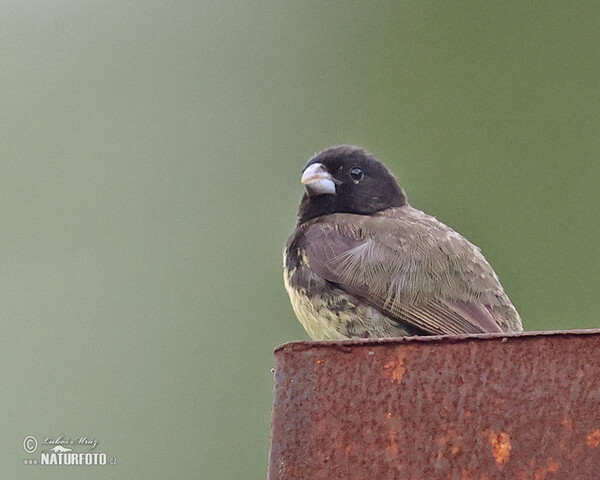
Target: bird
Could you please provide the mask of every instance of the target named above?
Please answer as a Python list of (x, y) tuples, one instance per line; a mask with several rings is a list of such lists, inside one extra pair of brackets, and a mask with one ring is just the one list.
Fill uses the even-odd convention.
[(341, 340), (359, 338), (390, 338), (407, 336), (448, 335), (519, 332), (523, 330), (521, 318), (505, 292), (495, 272), (483, 255), (480, 249), (447, 225), (409, 204), (405, 193), (390, 170), (372, 154), (359, 146), (339, 145), (316, 153), (302, 170), (301, 181), (305, 188), (300, 204), (296, 226), (286, 243), (283, 254), (284, 284), (296, 315), (309, 336), (315, 340)]

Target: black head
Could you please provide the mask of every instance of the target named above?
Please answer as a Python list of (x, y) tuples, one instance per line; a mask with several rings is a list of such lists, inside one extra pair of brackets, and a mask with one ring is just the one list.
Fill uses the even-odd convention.
[(362, 148), (354, 146), (343, 145), (326, 149), (311, 158), (304, 169), (301, 182), (305, 185), (306, 191), (302, 199), (298, 215), (300, 223), (322, 215), (337, 213), (348, 213), (368, 215), (393, 207), (407, 205), (406, 196), (387, 167)]

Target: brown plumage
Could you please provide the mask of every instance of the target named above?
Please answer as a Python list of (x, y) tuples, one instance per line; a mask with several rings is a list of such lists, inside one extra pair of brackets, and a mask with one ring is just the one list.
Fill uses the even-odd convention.
[(405, 194), (386, 167), (359, 147), (342, 146), (328, 149), (314, 156), (304, 168), (302, 181), (308, 189), (302, 200), (297, 227), (289, 239), (284, 252), (284, 279), (294, 310), (310, 336), (315, 339), (337, 339), (359, 337), (389, 337), (418, 334), (423, 335), (521, 331), (521, 319), (503, 289), (495, 273), (478, 248), (449, 227), (407, 203)]

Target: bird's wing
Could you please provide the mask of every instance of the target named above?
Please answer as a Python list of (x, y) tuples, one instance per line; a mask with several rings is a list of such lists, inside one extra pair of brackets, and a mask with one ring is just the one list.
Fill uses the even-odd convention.
[(374, 216), (335, 214), (323, 217), (305, 227), (303, 249), (308, 265), (316, 274), (347, 292), (361, 299), (391, 318), (411, 325), (429, 334), (453, 334), (509, 331), (520, 329), (520, 318), (504, 292), (495, 273), (478, 248), (447, 226), (419, 210), (405, 206)]

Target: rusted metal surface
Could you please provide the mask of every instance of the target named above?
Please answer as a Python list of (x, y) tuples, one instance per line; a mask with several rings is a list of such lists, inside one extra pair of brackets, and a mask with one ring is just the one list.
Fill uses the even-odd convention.
[(447, 479), (484, 480), (503, 478), (521, 480), (600, 479), (600, 331), (571, 331), (461, 337), (425, 337), (382, 341), (302, 342), (287, 344), (276, 350), (276, 380), (268, 480), (330, 479), (425, 480)]

